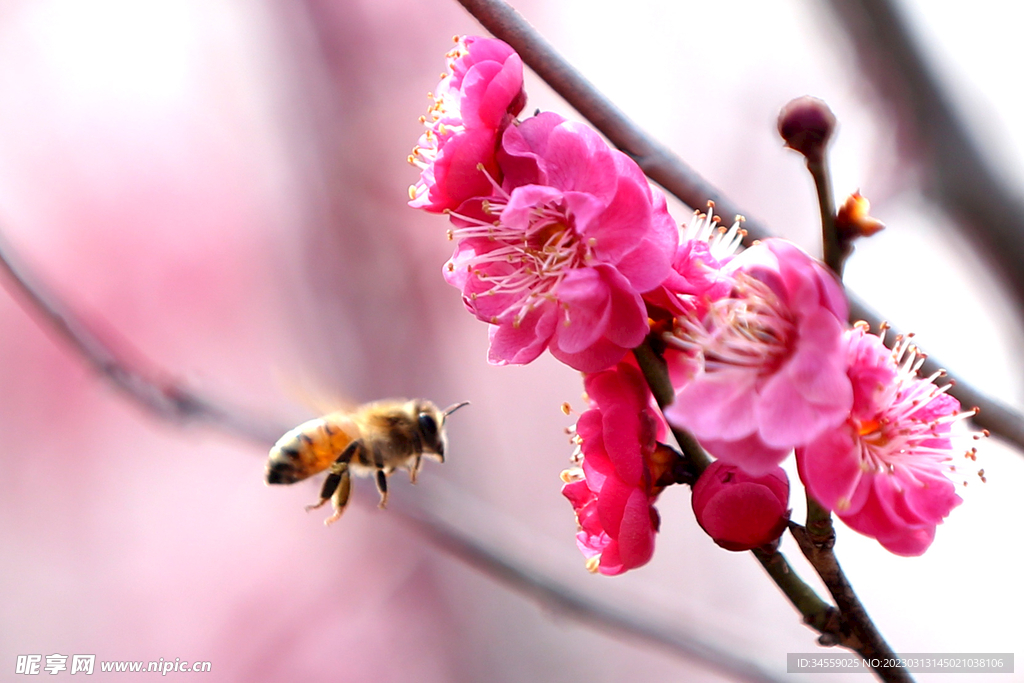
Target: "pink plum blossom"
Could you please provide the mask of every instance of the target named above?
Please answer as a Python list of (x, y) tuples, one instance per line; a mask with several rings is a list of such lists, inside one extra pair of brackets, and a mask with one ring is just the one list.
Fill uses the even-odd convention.
[[(676, 317), (690, 315), (699, 318), (707, 312), (710, 303), (728, 295), (733, 287), (732, 278), (722, 272), (722, 268), (733, 256), (746, 232), (740, 229), (738, 219), (728, 230), (720, 226), (718, 218), (710, 210), (707, 214), (696, 211), (683, 231), (675, 252), (668, 277), (656, 288), (643, 294), (651, 322), (652, 332), (666, 332), (672, 329)], [(692, 348), (687, 349), (670, 346), (663, 353), (673, 386), (679, 388), (689, 381), (700, 368), (699, 354)]]
[(934, 378), (918, 379), (916, 373), (923, 360), (904, 337), (891, 352), (879, 337), (868, 333), (862, 324), (846, 333), (846, 348), (854, 399), (851, 413), (839, 428), (826, 431), (796, 451), (800, 476), (813, 498), (852, 528), (879, 541), (886, 548), (897, 555), (914, 556), (922, 554), (934, 540), (935, 528), (961, 500), (946, 472), (952, 459), (951, 424), (974, 413), (961, 413), (959, 402), (933, 383)]
[(784, 240), (772, 239), (760, 242), (731, 260), (721, 271), (733, 280), (730, 295), (711, 302), (703, 316), (692, 314), (679, 317), (671, 343), (700, 357), (703, 367), (678, 392), (673, 404), (665, 412), (669, 421), (691, 432), (711, 454), (756, 476), (770, 472), (792, 450), (845, 421), (853, 401), (843, 336), (848, 307), (842, 290), (832, 274), (796, 246)]
[(786, 528), (789, 518), (788, 502), (789, 496), (789, 481), (785, 471), (778, 467), (767, 473), (756, 477), (747, 474), (740, 469), (719, 460), (711, 464), (701, 475), (693, 489), (691, 502), (697, 520), (701, 527), (719, 546), (732, 551), (747, 550), (765, 545), (779, 538)]
[(588, 570), (614, 575), (645, 564), (653, 554), (655, 534), (659, 525), (659, 516), (653, 505), (658, 491), (649, 465), (667, 428), (651, 404), (651, 396), (641, 372), (634, 366), (624, 362), (611, 369), (585, 376), (585, 387), (593, 407), (581, 415), (576, 426), (577, 440), (582, 458), (581, 466), (562, 475), (567, 482), (562, 491), (575, 510), (579, 527), (577, 543), (587, 560)]
[(520, 57), (502, 40), (471, 37), (457, 38), (457, 46), (447, 55), (448, 67), (433, 97), (434, 101), (423, 120), (426, 129), (409, 159), (422, 170), (419, 182), (410, 188), (411, 206), (433, 212), (456, 209), (465, 199), (490, 194), (492, 178), (501, 178), (495, 155), (502, 131), (525, 106), (526, 97), (523, 88), (523, 65)]
[(648, 331), (647, 313), (641, 294), (657, 287), (669, 275), (671, 257), (678, 240), (678, 229), (668, 213), (664, 196), (650, 187), (635, 161), (612, 149), (590, 128), (546, 112), (506, 129), (499, 158), (505, 181), (491, 196), (468, 201), (452, 214), (452, 237), (460, 242), (445, 269), (446, 281), (462, 290), (465, 306), (481, 320), (491, 324), (489, 359), (494, 364), (531, 362), (547, 348), (562, 362), (587, 373), (609, 368), (642, 342)]
[(740, 229), (739, 219), (728, 230), (720, 226), (717, 217), (710, 213), (695, 212), (682, 234), (673, 257), (669, 274), (660, 285), (642, 296), (649, 306), (676, 316), (694, 312), (700, 317), (705, 312), (707, 303), (727, 296), (732, 288), (732, 278), (722, 273), (722, 268), (733, 256), (745, 232)]

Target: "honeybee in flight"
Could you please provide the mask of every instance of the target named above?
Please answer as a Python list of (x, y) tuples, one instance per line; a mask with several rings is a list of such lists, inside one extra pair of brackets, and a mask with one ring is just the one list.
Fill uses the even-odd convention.
[(291, 484), (328, 469), (318, 503), (307, 506), (307, 510), (319, 508), (330, 499), (334, 512), (324, 523), (329, 524), (340, 518), (349, 500), (351, 489), (351, 474), (374, 475), (380, 496), (379, 508), (385, 508), (388, 496), (387, 477), (397, 469), (408, 469), (411, 483), (415, 483), (425, 455), (443, 463), (447, 444), (445, 422), (448, 416), (469, 402), (460, 402), (440, 411), (432, 402), (421, 399), (390, 399), (365, 404), (352, 411), (339, 411), (308, 421), (284, 434), (270, 450), (265, 477), (267, 484)]

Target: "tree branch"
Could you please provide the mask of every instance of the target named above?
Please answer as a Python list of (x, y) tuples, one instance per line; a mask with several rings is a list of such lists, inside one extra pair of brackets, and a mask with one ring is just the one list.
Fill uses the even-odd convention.
[(546, 608), (608, 633), (646, 642), (683, 658), (699, 662), (710, 669), (737, 680), (781, 683), (781, 680), (755, 663), (743, 660), (704, 641), (700, 637), (658, 624), (649, 616), (640, 614), (633, 608), (625, 610), (606, 603), (596, 601), (490, 547), (485, 546), (441, 521), (425, 508), (409, 512), (401, 512), (404, 522), (415, 527), (435, 546)]
[(789, 527), (801, 550), (825, 584), (840, 610), (844, 630), (840, 644), (856, 651), (869, 662), (878, 662), (877, 666), (871, 665), (881, 679), (893, 683), (914, 681), (909, 673), (901, 667), (882, 666), (886, 662), (900, 661), (898, 657), (884, 639), (870, 618), (839, 565), (831, 544), (813, 541), (808, 530), (798, 524), (791, 522)]
[(272, 444), (283, 431), (267, 421), (226, 408), (188, 389), (149, 361), (128, 342), (108, 327), (103, 326), (102, 333), (74, 313), (38, 278), (17, 257), (4, 235), (0, 232), (0, 271), (7, 273), (6, 286), (30, 314), (40, 319), (40, 325), (53, 331), (64, 343), (68, 344), (101, 375), (127, 398), (151, 414), (176, 424), (208, 423), (239, 438), (263, 445)]
[[(27, 312), (56, 335), (128, 399), (149, 414), (183, 427), (187, 424), (203, 424), (267, 449), (288, 429), (223, 406), (191, 390), (137, 352), (125, 340), (104, 326), (103, 334), (77, 314), (19, 260), (0, 233), (0, 271), (7, 272), (3, 282)], [(542, 573), (520, 563), (441, 520), (428, 509), (406, 502), (390, 506), (405, 522), (422, 530), (424, 539), (496, 581), (545, 606), (559, 610), (582, 625), (639, 640), (732, 678), (753, 683), (782, 683), (755, 662), (723, 650), (686, 631), (660, 624), (649, 616), (588, 598)]]

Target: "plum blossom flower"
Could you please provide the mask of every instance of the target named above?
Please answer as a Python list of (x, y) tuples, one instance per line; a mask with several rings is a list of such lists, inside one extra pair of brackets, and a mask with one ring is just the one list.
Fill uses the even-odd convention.
[(742, 551), (765, 545), (777, 539), (786, 528), (789, 518), (788, 502), (789, 496), (789, 481), (785, 471), (778, 467), (763, 475), (756, 477), (746, 474), (739, 468), (716, 460), (701, 475), (693, 489), (691, 501), (696, 518), (701, 527), (719, 546), (732, 551)]
[(457, 46), (447, 55), (447, 67), (426, 116), (421, 117), (426, 129), (409, 158), (411, 163), (422, 168), (419, 183), (410, 188), (410, 206), (433, 212), (452, 210), (471, 197), (489, 194), (492, 177), (501, 177), (495, 156), (502, 131), (525, 106), (526, 96), (523, 87), (523, 66), (520, 56), (501, 40), (471, 37), (456, 37)]
[(756, 476), (770, 472), (792, 450), (845, 421), (853, 400), (842, 335), (848, 308), (842, 291), (832, 274), (796, 246), (784, 240), (772, 239), (760, 242), (731, 260), (721, 271), (733, 279), (730, 295), (711, 302), (704, 316), (690, 314), (677, 318), (677, 328), (668, 341), (679, 348), (698, 354), (703, 366), (678, 392), (666, 415), (670, 422), (690, 431), (711, 454)]
[(505, 182), (493, 185), (493, 194), (466, 202), (452, 216), (452, 237), (460, 241), (444, 272), (448, 282), (462, 290), (465, 305), (477, 318), (491, 324), (489, 359), (494, 364), (531, 362), (547, 348), (561, 361), (583, 372), (597, 372), (616, 364), (629, 350), (640, 344), (648, 332), (648, 318), (641, 294), (658, 286), (669, 274), (671, 257), (678, 239), (678, 229), (668, 213), (664, 196), (651, 188), (637, 165), (623, 153), (613, 150), (590, 128), (547, 112), (506, 129), (499, 158)]
[(697, 211), (682, 232), (680, 241), (675, 250), (669, 274), (659, 286), (642, 296), (650, 309), (655, 308), (675, 316), (691, 312), (703, 315), (707, 302), (727, 296), (732, 287), (732, 278), (722, 273), (722, 268), (734, 255), (746, 233), (740, 226), (741, 220), (739, 216), (731, 227), (727, 229), (719, 225), (718, 217), (711, 211), (704, 213)]
[[(669, 275), (657, 288), (643, 294), (651, 324), (652, 331), (661, 332), (671, 331), (676, 317), (690, 315), (699, 318), (706, 313), (711, 302), (727, 296), (733, 287), (732, 278), (722, 272), (723, 266), (732, 258), (746, 233), (740, 228), (741, 216), (727, 229), (720, 226), (718, 217), (713, 214), (714, 203), (709, 202), (709, 213), (696, 212), (684, 228), (673, 258)], [(699, 354), (693, 348), (685, 349), (669, 346), (663, 352), (673, 386), (679, 388), (688, 382), (700, 368)]]
[(653, 505), (659, 492), (652, 468), (657, 468), (658, 439), (664, 437), (666, 427), (651, 405), (652, 398), (641, 373), (635, 366), (624, 362), (611, 369), (585, 376), (585, 387), (593, 407), (581, 415), (576, 426), (579, 466), (563, 473), (563, 494), (573, 505), (579, 527), (576, 543), (587, 559), (588, 570), (608, 575), (615, 575), (645, 564), (653, 554), (655, 534), (659, 526), (659, 516)]
[(959, 402), (933, 383), (940, 373), (921, 380), (916, 375), (923, 361), (907, 338), (900, 338), (891, 353), (880, 337), (868, 333), (866, 324), (860, 324), (846, 334), (846, 348), (854, 398), (851, 414), (839, 428), (827, 431), (796, 451), (800, 476), (812, 496), (856, 531), (876, 539), (886, 548), (897, 555), (914, 556), (922, 554), (933, 541), (936, 527), (961, 500), (946, 473), (952, 459), (951, 424), (973, 415), (975, 411), (961, 412)]

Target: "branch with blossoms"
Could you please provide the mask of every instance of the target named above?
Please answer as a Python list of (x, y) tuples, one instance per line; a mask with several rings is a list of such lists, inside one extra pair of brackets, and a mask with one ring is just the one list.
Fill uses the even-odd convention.
[[(530, 363), (545, 352), (582, 373), (590, 407), (576, 422), (573, 467), (563, 472), (563, 493), (574, 508), (579, 528), (576, 541), (591, 572), (614, 576), (649, 562), (660, 521), (655, 502), (667, 486), (693, 485), (692, 506), (698, 523), (723, 549), (752, 551), (826, 645), (840, 644), (871, 660), (894, 658), (843, 574), (835, 555), (831, 514), (898, 555), (920, 555), (930, 546), (938, 525), (961, 500), (946, 472), (955, 452), (952, 425), (974, 415), (934, 382), (940, 373), (919, 379), (923, 359), (907, 338), (897, 337), (892, 350), (863, 323), (848, 328), (849, 306), (838, 277), (853, 240), (881, 229), (856, 195), (835, 215), (825, 153), (834, 118), (819, 102), (799, 101), (782, 113), (779, 127), (789, 146), (804, 154), (819, 189), (827, 267), (784, 239), (766, 239), (737, 254), (744, 230), (720, 226), (713, 212), (695, 214), (681, 234), (664, 200), (632, 158), (607, 146), (594, 130), (549, 111), (518, 119), (525, 106), (522, 58), (502, 40), (465, 37), (457, 38), (410, 160), (422, 169), (419, 182), (410, 189), (412, 207), (448, 216), (455, 252), (443, 269), (446, 281), (461, 290), (466, 309), (489, 326), (489, 360), (498, 365)], [(831, 593), (835, 607), (820, 599), (795, 573), (776, 548), (787, 527)], [(807, 527), (789, 521), (789, 481), (779, 464), (794, 452), (808, 499)], [(877, 666), (876, 673), (885, 680), (910, 680), (905, 670)], [(679, 450), (665, 442), (671, 430)]]
[[(698, 174), (671, 150), (648, 135), (602, 94), (552, 47), (520, 14), (503, 0), (458, 0), (488, 31), (514, 48), (526, 64), (614, 145), (634, 159), (649, 178), (688, 206), (701, 207), (711, 200), (720, 216), (744, 215), (745, 244), (772, 236), (771, 231)], [(945, 374), (953, 386), (948, 392), (964, 405), (981, 407), (974, 420), (976, 424), (1009, 441), (1024, 454), (1024, 415), (1018, 410), (982, 392), (952, 372)], [(875, 329), (886, 323), (883, 318), (853, 292), (846, 291), (852, 321), (865, 320)], [(922, 366), (922, 372), (929, 374), (948, 368), (929, 355)], [(979, 192), (974, 199), (989, 197), (991, 193)], [(1007, 221), (987, 221), (994, 226)]]
[[(26, 281), (23, 270), (12, 271), (14, 282), (61, 333), (111, 381), (125, 390), (126, 394), (150, 411), (179, 423), (203, 421), (263, 444), (284, 430), (267, 426), (262, 420), (240, 420), (237, 411), (225, 409), (145, 364), (126, 362), (122, 349), (113, 348), (61, 308), (38, 282)], [(437, 520), (423, 520), (414, 511), (413, 515), (438, 544), (486, 569), (492, 576), (511, 577), (510, 583), (539, 596), (539, 600), (584, 612), (583, 623), (600, 622), (620, 629), (665, 644), (676, 651), (686, 652), (685, 638), (675, 639), (656, 633), (633, 614), (608, 614), (564, 587), (554, 585), (544, 575), (531, 584), (529, 568), (521, 569), (498, 555), (488, 555), (486, 545), (453, 532)], [(851, 608), (847, 606), (846, 589), (837, 565), (829, 566), (830, 552), (821, 552), (817, 565), (841, 609), (835, 608), (821, 600), (791, 569), (782, 554), (760, 547), (752, 551), (812, 625), (824, 634), (844, 634), (849, 628)], [(691, 483), (696, 477), (694, 463), (702, 451), (697, 441), (678, 428), (673, 428), (682, 456), (660, 441), (667, 436), (657, 411), (649, 404), (639, 410), (648, 431), (652, 421), (656, 433), (654, 449), (648, 453), (649, 441), (645, 432), (641, 430), (645, 471), (655, 476), (651, 489), (657, 492), (672, 484)], [(727, 513), (731, 507), (725, 504), (730, 496), (745, 501), (750, 480), (739, 469), (718, 483), (705, 472), (700, 478), (705, 493), (693, 495), (704, 527), (727, 543), (742, 543), (726, 537), (722, 529), (746, 532), (752, 528), (749, 518), (739, 525)], [(664, 329), (631, 351), (659, 404), (667, 404), (676, 394), (667, 370)], [(779, 479), (760, 482), (760, 497), (767, 508), (785, 508), (786, 495)], [(626, 370), (617, 380), (629, 374), (613, 403), (635, 390), (635, 373)], [(591, 513), (596, 508), (598, 524), (602, 522), (599, 490), (596, 505), (590, 504)], [(658, 167), (649, 157), (641, 159), (644, 170)], [(594, 491), (588, 486), (576, 488), (589, 498)], [(617, 448), (609, 446), (604, 454), (610, 461)], [(604, 434), (594, 431), (590, 443)], [(801, 527), (789, 523), (796, 536)], [(763, 680), (755, 674), (748, 674), (749, 680)], [(808, 545), (814, 555), (817, 547), (812, 543)], [(580, 456), (585, 455), (581, 438)]]

